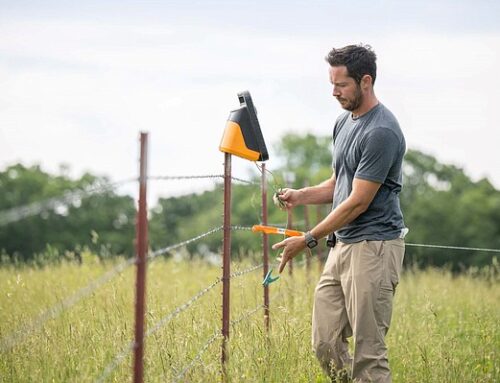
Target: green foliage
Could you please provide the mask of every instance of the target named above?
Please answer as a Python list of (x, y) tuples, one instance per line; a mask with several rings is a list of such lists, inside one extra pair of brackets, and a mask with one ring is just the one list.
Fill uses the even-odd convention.
[[(177, 197), (165, 198), (160, 198), (157, 205), (152, 210), (149, 221), (150, 245), (153, 249), (161, 248), (181, 242), (222, 225), (222, 192), (220, 188), (209, 191), (205, 191), (200, 194), (190, 194)], [(207, 244), (210, 249), (214, 251), (218, 248), (221, 242), (220, 236), (209, 236), (202, 241)], [(196, 249), (198, 244), (195, 243), (188, 248), (193, 253)]]
[[(500, 249), (500, 192), (493, 187), (486, 178), (475, 183), (460, 169), (454, 166), (441, 164), (435, 158), (417, 151), (409, 150), (405, 158), (404, 177), (404, 189), (401, 195), (401, 202), (406, 224), (411, 230), (407, 238), (409, 242), (429, 244)], [(433, 265), (442, 266), (448, 264), (455, 270), (464, 269), (472, 265), (484, 265), (490, 262), (491, 254), (483, 252), (455, 251), (451, 254), (441, 249), (421, 249), (407, 248), (407, 262), (422, 265)]]
[[(50, 253), (57, 257), (69, 250), (79, 252), (85, 246), (102, 254), (102, 247), (109, 247), (109, 253), (133, 255), (134, 223), (135, 210), (132, 197), (126, 196), (118, 196), (110, 188), (86, 197), (58, 204), (53, 208), (48, 208), (33, 216), (24, 218), (0, 227), (0, 248), (4, 254), (21, 261), (35, 261), (40, 264), (41, 253)], [(79, 179), (73, 180), (64, 175), (52, 175), (41, 170), (39, 166), (26, 167), (18, 163), (0, 173), (0, 211), (5, 211), (11, 208), (28, 205), (35, 202), (42, 202), (54, 197), (60, 197), (67, 191), (84, 190), (92, 187), (109, 185), (108, 180), (86, 173)], [(98, 241), (92, 241), (92, 232), (98, 233)]]
[(306, 183), (311, 184), (317, 184), (331, 177), (332, 153), (332, 137), (321, 137), (310, 134), (304, 136), (296, 134), (288, 134), (283, 136), (281, 140), (276, 146), (276, 150), (279, 156), (283, 159), (285, 164), (280, 170), (287, 172), (293, 172), (295, 180), (294, 179), (293, 186), (298, 188), (303, 187)]

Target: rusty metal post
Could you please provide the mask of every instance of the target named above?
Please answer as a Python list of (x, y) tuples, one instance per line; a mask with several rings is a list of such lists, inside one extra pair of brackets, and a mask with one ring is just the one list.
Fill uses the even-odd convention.
[[(287, 212), (287, 223), (286, 227), (292, 229), (293, 227), (293, 209), (288, 209)], [(293, 276), (293, 259), (292, 259), (288, 261), (288, 271), (290, 276)], [(292, 183), (291, 178), (294, 178), (293, 172), (292, 174), (288, 174), (286, 182), (288, 188), (292, 188)]]
[[(310, 225), (309, 214), (309, 209), (308, 205), (304, 205), (304, 214), (305, 228), (307, 232), (311, 229)], [(306, 274), (308, 275), (310, 274), (311, 256), (311, 250), (307, 248), (306, 249)], [(304, 188), (308, 186), (307, 180), (304, 184)]]
[(221, 358), (223, 374), (224, 374), (225, 363), (228, 359), (227, 350), (227, 342), (229, 338), (230, 316), (230, 271), (231, 249), (231, 175), (231, 154), (225, 152), (224, 171), (224, 199), (223, 248), (222, 277), (222, 332), (223, 338), (222, 343)]
[[(294, 210), (290, 209), (286, 212), (288, 212), (287, 217), (287, 228), (293, 228), (293, 211)], [(293, 259), (290, 259), (288, 262), (288, 267), (289, 275), (292, 276), (293, 276)]]
[[(326, 248), (326, 245), (322, 245), (320, 241), (320, 244), (317, 246), (315, 251), (318, 258), (318, 269), (320, 273), (321, 274), (323, 270), (324, 257), (324, 253)], [(322, 205), (316, 205), (316, 222), (317, 224), (322, 221), (322, 216), (321, 212), (322, 208)]]
[(136, 284), (135, 332), (134, 357), (134, 374), (133, 383), (142, 383), (144, 367), (143, 361), (144, 349), (145, 313), (146, 277), (148, 239), (147, 204), (147, 156), (148, 133), (141, 133), (140, 138), (140, 167), (139, 190), (139, 203), (136, 224), (136, 246), (137, 258), (136, 263), (137, 267)]
[[(267, 226), (268, 220), (267, 192), (267, 183), (266, 174), (265, 163), (262, 163), (262, 176), (261, 181), (262, 203), (262, 224)], [(268, 235), (265, 233), (262, 234), (263, 258), (263, 278), (265, 278), (268, 272), (269, 268), (269, 246)], [(264, 322), (266, 330), (269, 331), (270, 312), (269, 311), (269, 286), (264, 284)]]

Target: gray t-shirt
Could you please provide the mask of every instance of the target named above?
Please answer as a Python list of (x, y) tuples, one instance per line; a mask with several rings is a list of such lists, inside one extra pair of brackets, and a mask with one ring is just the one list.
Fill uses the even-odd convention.
[(402, 186), (402, 162), (406, 147), (404, 136), (394, 115), (382, 104), (379, 104), (357, 119), (352, 118), (351, 112), (345, 112), (336, 121), (333, 133), (333, 165), (336, 176), (336, 182), (332, 210), (349, 197), (352, 190), (353, 179), (356, 178), (381, 183), (380, 187), (368, 209), (353, 221), (336, 232), (337, 238), (343, 242), (352, 243), (367, 240), (391, 240), (399, 237), (404, 226), (403, 217), (400, 207), (399, 196)]

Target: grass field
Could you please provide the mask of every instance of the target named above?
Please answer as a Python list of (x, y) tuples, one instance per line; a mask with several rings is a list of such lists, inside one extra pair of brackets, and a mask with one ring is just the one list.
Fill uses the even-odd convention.
[[(387, 339), (394, 382), (500, 382), (500, 283), (492, 277), (467, 275), (453, 276), (446, 270), (406, 271), (396, 294), (393, 322)], [(131, 341), (133, 328), (134, 268), (130, 266), (126, 271), (39, 328), (28, 332), (22, 342), (0, 354), (0, 382), (96, 382), (116, 355)], [(308, 277), (303, 268), (296, 268), (293, 278), (287, 275), (271, 286), (271, 332), (267, 334), (264, 327), (262, 309), (247, 315), (262, 303), (261, 269), (233, 279), (231, 283), (231, 319), (237, 321), (231, 329), (227, 374), (229, 382), (326, 382), (309, 347), (312, 298), (315, 283), (318, 278), (317, 265), (313, 262), (313, 270)], [(109, 269), (112, 265), (99, 263), (94, 257), (86, 256), (82, 265), (68, 264), (42, 269), (0, 268), (0, 335), (2, 339)], [(194, 358), (209, 338), (218, 333), (220, 327), (221, 283), (149, 337), (146, 343), (145, 382), (172, 382)], [(221, 268), (198, 262), (190, 263), (159, 260), (151, 263), (148, 270), (148, 285), (147, 320), (149, 328), (199, 291), (216, 280)], [(216, 338), (181, 381), (190, 382), (220, 382), (220, 339)], [(130, 382), (132, 359), (130, 353), (105, 381)], [(250, 266), (233, 263), (233, 271)]]

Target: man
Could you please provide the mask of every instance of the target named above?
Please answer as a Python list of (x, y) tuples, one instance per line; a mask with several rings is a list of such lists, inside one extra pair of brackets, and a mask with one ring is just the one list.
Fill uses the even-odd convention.
[[(369, 46), (350, 45), (340, 49), (332, 49), (326, 58), (330, 66), (329, 75), (333, 88), (333, 95), (346, 111), (336, 121), (333, 132), (333, 176), (319, 185), (298, 189), (284, 189), (279, 197), (288, 208), (308, 204), (333, 203), (331, 213), (304, 236), (288, 238), (274, 245), (272, 249), (283, 249), (279, 271), (283, 270), (287, 262), (307, 247), (315, 247), (318, 239), (335, 232), (338, 241), (331, 251), (315, 291), (312, 330), (313, 348), (322, 367), (332, 380), (350, 377), (356, 382), (392, 382), (384, 338), (390, 326), (393, 294), (398, 283), (404, 255), (404, 236), (407, 231), (404, 225), (398, 195), (402, 187), (402, 162), (406, 147), (405, 140), (397, 120), (389, 110), (377, 100), (373, 87), (376, 77), (376, 55)], [(352, 335), (354, 342), (354, 354), (349, 355), (347, 339)]]

